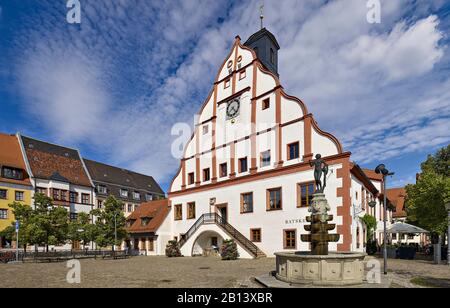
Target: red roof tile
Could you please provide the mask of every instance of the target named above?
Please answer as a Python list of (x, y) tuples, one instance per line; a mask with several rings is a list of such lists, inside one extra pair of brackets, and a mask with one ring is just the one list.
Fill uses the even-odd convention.
[[(141, 204), (126, 220), (134, 223), (126, 229), (130, 233), (155, 233), (161, 225), (167, 216), (169, 212), (169, 202), (167, 199), (161, 200), (153, 201)], [(142, 225), (142, 219), (149, 218), (150, 220), (147, 225)]]

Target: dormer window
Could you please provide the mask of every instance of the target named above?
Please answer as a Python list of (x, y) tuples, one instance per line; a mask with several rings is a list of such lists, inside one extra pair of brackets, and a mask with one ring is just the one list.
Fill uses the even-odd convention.
[(153, 195), (151, 194), (146, 194), (146, 201), (152, 201), (153, 199)]
[(23, 170), (15, 168), (7, 167), (3, 167), (2, 170), (2, 177), (4, 178), (16, 180), (23, 180), (24, 178), (24, 174)]
[(128, 198), (128, 190), (122, 189), (120, 191), (120, 196), (123, 198)]
[(275, 54), (273, 48), (270, 48), (270, 62), (271, 64), (275, 64)]
[(134, 192), (133, 194), (133, 198), (136, 200), (140, 200), (140, 193), (138, 192)]
[(103, 194), (107, 194), (107, 188), (105, 186), (99, 185), (97, 187), (99, 193)]
[(141, 218), (141, 226), (145, 227), (146, 225), (147, 227), (152, 218), (150, 217), (143, 217), (145, 218)]

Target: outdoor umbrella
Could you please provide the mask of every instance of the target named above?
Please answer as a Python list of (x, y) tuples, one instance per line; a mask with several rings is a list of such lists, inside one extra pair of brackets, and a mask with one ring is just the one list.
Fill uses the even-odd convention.
[(388, 233), (408, 234), (410, 234), (429, 233), (430, 232), (426, 230), (403, 222), (397, 222), (393, 224), (388, 228)]

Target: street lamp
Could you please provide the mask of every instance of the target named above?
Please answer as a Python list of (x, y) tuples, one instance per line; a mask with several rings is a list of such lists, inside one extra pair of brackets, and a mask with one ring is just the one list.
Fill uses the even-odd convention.
[(449, 200), (446, 204), (446, 208), (448, 212), (448, 227), (447, 244), (447, 264), (450, 265), (450, 202)]
[(384, 275), (387, 275), (387, 206), (386, 185), (386, 177), (394, 175), (394, 173), (387, 170), (384, 164), (381, 164), (376, 167), (375, 171), (377, 174), (381, 174), (383, 178), (383, 195), (384, 199), (383, 203), (384, 211), (383, 219), (384, 227), (384, 245), (383, 249), (384, 265)]
[(115, 241), (113, 247), (113, 253), (115, 250), (115, 246), (117, 242), (117, 218), (118, 212), (115, 212), (114, 217), (114, 229)]

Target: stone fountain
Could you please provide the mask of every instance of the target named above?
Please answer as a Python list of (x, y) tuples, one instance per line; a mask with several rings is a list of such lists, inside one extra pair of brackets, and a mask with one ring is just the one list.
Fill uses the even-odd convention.
[[(314, 174), (317, 189), (313, 197), (309, 211), (312, 214), (306, 218), (310, 225), (306, 225), (305, 229), (309, 234), (301, 235), (302, 242), (309, 242), (311, 246), (311, 251), (285, 253), (287, 252), (276, 253), (276, 279), (286, 282), (297, 284), (308, 284), (320, 286), (341, 286), (362, 284), (364, 276), (364, 266), (363, 261), (365, 257), (364, 253), (341, 252), (328, 252), (328, 246), (330, 242), (338, 242), (340, 238), (340, 234), (329, 234), (329, 232), (335, 229), (337, 225), (328, 223), (333, 220), (333, 215), (327, 214), (331, 209), (325, 196), (324, 191), (326, 184), (326, 176), (328, 172), (328, 166), (319, 154), (314, 161), (310, 162), (311, 166), (315, 166)], [(322, 184), (322, 174), (324, 179)]]

